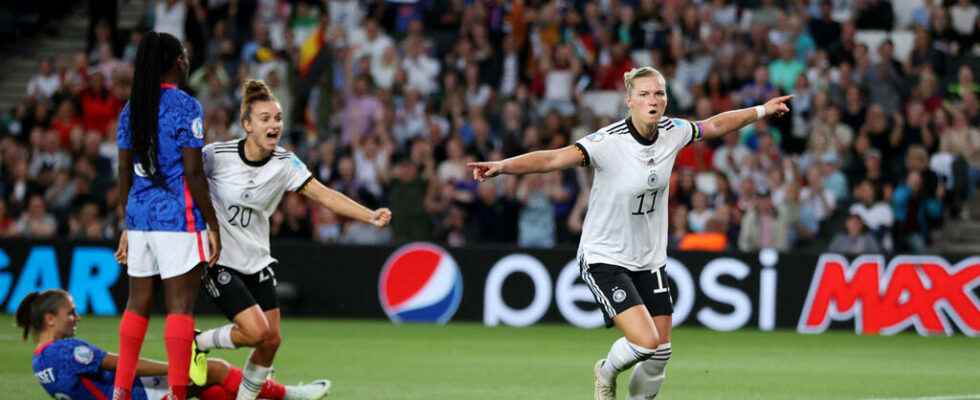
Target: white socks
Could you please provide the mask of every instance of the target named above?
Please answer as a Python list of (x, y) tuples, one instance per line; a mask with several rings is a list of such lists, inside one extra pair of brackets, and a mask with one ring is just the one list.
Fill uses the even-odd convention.
[(205, 351), (216, 348), (227, 349), (235, 349), (236, 347), (231, 338), (231, 331), (234, 326), (232, 323), (218, 328), (207, 330), (196, 336), (196, 343), (198, 350)]
[(638, 362), (646, 360), (654, 355), (655, 350), (642, 347), (629, 342), (623, 336), (613, 344), (600, 371), (600, 377), (608, 383), (614, 382), (616, 377), (619, 373), (628, 369)]
[(647, 400), (654, 399), (658, 394), (666, 376), (666, 366), (672, 354), (671, 343), (667, 342), (658, 346), (653, 356), (648, 360), (637, 363), (633, 371), (629, 385), (629, 395), (628, 400)]
[(249, 358), (242, 370), (243, 378), (240, 384), (237, 395), (236, 400), (254, 400), (256, 399), (272, 368), (270, 367), (265, 367), (253, 364)]

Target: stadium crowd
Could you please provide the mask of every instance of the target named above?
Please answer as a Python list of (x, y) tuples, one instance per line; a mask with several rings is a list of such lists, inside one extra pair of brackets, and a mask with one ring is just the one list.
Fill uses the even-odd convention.
[(507, 243), (540, 248), (577, 243), (591, 181), (586, 169), (520, 177), (505, 176), (477, 185), (464, 165), (471, 160), (495, 160), (533, 150), (562, 147), (624, 116), (622, 74), (635, 66), (652, 65), (668, 76), (669, 116), (699, 119), (786, 93), (794, 94), (790, 115), (757, 123), (720, 143), (693, 143), (679, 154), (671, 181), (670, 247), (685, 250), (828, 249), (844, 253), (890, 251), (923, 252), (944, 220), (968, 217), (964, 204), (980, 181), (980, 84), (975, 76), (980, 55), (980, 13), (974, 1), (916, 1), (900, 7), (886, 0), (736, 1), (717, 0), (495, 1), (429, 0), (391, 2), (248, 0), (167, 0), (152, 3), (139, 29), (127, 31), (98, 20), (88, 49), (41, 62), (21, 104), (0, 114), (0, 233), (3, 237), (113, 239), (118, 233), (116, 174), (116, 118), (128, 95), (136, 46), (144, 29), (169, 32), (186, 42), (193, 68), (185, 88), (203, 103), (207, 143), (242, 137), (237, 121), (241, 81), (253, 77), (266, 80), (282, 104), (287, 118), (284, 145), (299, 154), (317, 178), (369, 207), (390, 206), (395, 217), (385, 231), (339, 218), (326, 209), (312, 209), (300, 195), (289, 194), (272, 220), (273, 237), (362, 244), (433, 240), (456, 246), (477, 243)]

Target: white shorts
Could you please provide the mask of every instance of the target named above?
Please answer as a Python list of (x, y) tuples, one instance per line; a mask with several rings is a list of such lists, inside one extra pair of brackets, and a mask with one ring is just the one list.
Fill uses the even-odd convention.
[(138, 377), (142, 383), (147, 399), (148, 400), (164, 400), (168, 398), (169, 390), (168, 380), (166, 376), (161, 376), (157, 377)]
[(128, 275), (132, 277), (149, 277), (159, 275), (162, 280), (182, 275), (202, 262), (207, 262), (209, 255), (206, 231), (194, 232), (144, 231), (127, 231), (128, 247), (127, 253)]

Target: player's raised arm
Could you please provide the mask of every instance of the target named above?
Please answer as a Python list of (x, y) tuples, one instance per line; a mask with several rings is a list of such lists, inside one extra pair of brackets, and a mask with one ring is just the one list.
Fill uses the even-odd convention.
[(375, 210), (371, 210), (351, 199), (342, 193), (325, 186), (314, 178), (301, 187), (299, 192), (305, 196), (328, 208), (339, 215), (371, 224), (377, 227), (383, 227), (387, 225), (391, 218), (391, 211), (386, 208), (382, 208)]
[(517, 175), (533, 173), (544, 173), (580, 165), (584, 162), (584, 155), (574, 144), (558, 149), (536, 151), (498, 161), (467, 163), (468, 167), (473, 168), (474, 179), (481, 182), (501, 174), (508, 174)]
[(787, 96), (782, 96), (771, 99), (763, 105), (724, 112), (716, 115), (706, 120), (698, 121), (697, 124), (700, 129), (704, 139), (712, 139), (721, 137), (728, 133), (739, 129), (745, 126), (772, 115), (780, 115), (789, 111), (788, 101), (794, 96), (789, 95)]

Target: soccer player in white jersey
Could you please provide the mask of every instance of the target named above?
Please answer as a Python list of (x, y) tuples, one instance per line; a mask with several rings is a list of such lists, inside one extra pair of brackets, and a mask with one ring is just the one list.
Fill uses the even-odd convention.
[(385, 208), (372, 211), (319, 182), (296, 155), (278, 146), (283, 127), (281, 106), (263, 81), (249, 80), (244, 83), (240, 122), (247, 134), (245, 139), (209, 144), (203, 151), (205, 173), (208, 178), (221, 232), (225, 240), (219, 264), (209, 270), (204, 286), (206, 291), (225, 316), (234, 323), (203, 332), (196, 337), (197, 349), (255, 347), (243, 369), (243, 379), (236, 399), (254, 400), (270, 372), (274, 356), (280, 344), (280, 312), (275, 290), (277, 284), (273, 270), (277, 263), (270, 253), (269, 238), (269, 220), (286, 191), (296, 191), (340, 215), (382, 227), (390, 221), (391, 211)]
[(499, 161), (470, 163), (475, 179), (482, 181), (501, 174), (543, 173), (580, 165), (593, 167), (594, 179), (578, 252), (582, 278), (588, 284), (606, 318), (607, 326), (614, 325), (625, 334), (613, 344), (607, 356), (595, 363), (594, 372), (595, 400), (614, 400), (616, 396), (616, 376), (636, 364), (629, 386), (630, 399), (650, 399), (656, 396), (665, 378), (665, 367), (671, 355), (671, 328), (672, 298), (664, 270), (666, 262), (669, 177), (678, 151), (691, 142), (720, 137), (768, 116), (788, 112), (789, 96), (773, 98), (763, 105), (721, 113), (701, 122), (666, 117), (667, 101), (666, 82), (661, 73), (650, 67), (643, 67), (624, 73), (628, 116), (585, 137), (574, 144), (560, 149), (537, 151)]

